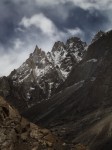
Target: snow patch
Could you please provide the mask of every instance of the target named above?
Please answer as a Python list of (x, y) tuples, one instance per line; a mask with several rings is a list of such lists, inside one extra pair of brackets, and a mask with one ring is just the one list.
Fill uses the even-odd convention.
[(35, 88), (31, 87), (30, 86), (30, 91), (35, 90)]
[(79, 51), (77, 51), (74, 53), (75, 59), (76, 57), (77, 62), (80, 62), (82, 59), (83, 58), (79, 56)]
[(69, 87), (66, 88), (68, 89), (72, 89), (73, 87), (75, 91), (82, 87), (85, 81), (86, 80), (82, 80), (78, 82)]
[(94, 63), (98, 61), (97, 59), (91, 59), (86, 62), (94, 62)]
[(96, 77), (92, 77), (91, 80), (92, 82), (96, 80)]
[(67, 77), (69, 73), (69, 72), (62, 70), (61, 71), (62, 74), (66, 79)]
[(48, 99), (51, 95), (52, 90), (51, 92), (54, 82), (50, 82), (52, 83), (49, 83), (49, 90)]
[(30, 93), (27, 93), (27, 99), (30, 99)]
[(22, 82), (30, 76), (30, 74), (26, 75), (23, 79), (18, 79), (18, 82), (21, 83)]

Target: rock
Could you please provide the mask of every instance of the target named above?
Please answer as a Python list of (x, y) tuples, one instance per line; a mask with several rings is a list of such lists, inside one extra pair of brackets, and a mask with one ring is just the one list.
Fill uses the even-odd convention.
[(30, 126), (30, 124), (27, 119), (26, 119), (22, 117), (21, 120), (21, 127), (24, 128), (28, 128), (26, 127)]
[[(50, 138), (48, 140), (46, 136), (46, 139), (42, 138), (47, 134), (51, 132), (46, 129), (41, 128), (34, 124), (29, 122), (29, 121), (20, 116), (15, 109), (11, 107), (8, 103), (3, 100), (4, 99), (0, 97), (0, 134), (0, 150), (23, 150), (21, 149), (30, 150), (47, 150), (49, 146), (50, 147), (52, 146), (52, 142), (48, 141), (51, 140), (53, 136), (53, 140), (54, 138), (54, 136), (50, 134)], [(6, 112), (10, 112), (9, 109), (11, 110), (11, 114)], [(3, 116), (3, 120), (2, 118)]]
[(38, 130), (31, 130), (30, 135), (32, 138), (37, 139), (42, 139), (44, 135), (41, 133), (40, 134)]
[(106, 34), (106, 33), (100, 30), (101, 31), (97, 32), (92, 40), (92, 44), (93, 43), (99, 39), (101, 37)]
[(35, 147), (30, 150), (38, 150), (38, 146)]
[(39, 131), (39, 128), (36, 124), (32, 123), (30, 123), (30, 129), (33, 130), (37, 130), (38, 129)]
[(49, 146), (47, 147), (52, 147), (54, 145), (50, 142), (48, 141), (45, 143)]
[(9, 104), (9, 117), (12, 118), (16, 118), (21, 119), (17, 117), (19, 117), (19, 114), (17, 110), (14, 110)]
[(2, 132), (0, 130), (0, 144), (4, 142), (6, 138), (6, 135)]
[(28, 138), (28, 132), (24, 132), (26, 133), (22, 133), (21, 136), (20, 136), (23, 141), (26, 141)]
[(74, 149), (77, 150), (89, 150), (87, 147), (81, 144), (76, 144), (78, 145), (75, 145)]
[(56, 140), (51, 134), (47, 134), (49, 135), (44, 136), (44, 139), (52, 143)]
[(17, 139), (17, 135), (15, 131), (15, 129), (11, 129), (7, 135), (7, 138), (5, 138), (14, 142), (12, 143), (15, 143)]
[(47, 129), (41, 129), (40, 132), (45, 136), (51, 132)]
[(3, 143), (1, 147), (1, 150), (14, 150), (14, 145), (12, 141), (7, 141)]
[(15, 130), (17, 133), (21, 133), (22, 131), (21, 132), (22, 129), (20, 125), (21, 124), (17, 124), (16, 126), (15, 124)]
[(66, 143), (61, 144), (64, 146), (66, 146)]

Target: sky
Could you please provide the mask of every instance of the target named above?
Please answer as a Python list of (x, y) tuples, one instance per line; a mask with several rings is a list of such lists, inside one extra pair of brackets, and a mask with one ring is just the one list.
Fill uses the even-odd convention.
[(36, 45), (41, 48), (46, 52), (51, 50), (55, 41), (65, 41), (69, 38), (75, 36), (80, 37), (84, 41), (89, 43), (96, 32), (100, 30), (107, 31), (112, 29), (112, 0), (0, 0), (0, 57), (0, 76), (6, 75), (5, 76), (9, 75), (12, 70), (18, 68), (29, 56), (29, 54), (33, 52)]

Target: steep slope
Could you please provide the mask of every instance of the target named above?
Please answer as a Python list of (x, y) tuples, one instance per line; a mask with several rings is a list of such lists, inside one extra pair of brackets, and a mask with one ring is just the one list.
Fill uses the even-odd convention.
[[(46, 53), (40, 49), (36, 46), (35, 50), (34, 51), (24, 63), (17, 69), (13, 71), (12, 72), (8, 78), (1, 78), (0, 81), (2, 86), (1, 87), (5, 87), (5, 82), (6, 84), (7, 82), (6, 87), (9, 87), (9, 89), (6, 88), (8, 93), (5, 95), (6, 99), (7, 99), (15, 105), (20, 111), (21, 112), (31, 107), (36, 104), (41, 102), (44, 100), (48, 100), (55, 92), (58, 86), (64, 82), (68, 76), (72, 69), (73, 65), (78, 63), (81, 61), (86, 49), (86, 43), (81, 41), (79, 38), (74, 37), (68, 40), (67, 41), (65, 45), (64, 43), (59, 41), (55, 43), (53, 47), (51, 52)], [(1, 89), (1, 93), (4, 94), (4, 90)]]
[(53, 135), (52, 134), (49, 130), (43, 128), (43, 129), (38, 126), (34, 125), (34, 124), (27, 121), (27, 120), (20, 116), (18, 112), (12, 107), (1, 97), (0, 98), (0, 150), (55, 150), (62, 150), (69, 149), (69, 147), (61, 142), (58, 138)]
[[(112, 35), (112, 31), (106, 33), (99, 38), (90, 45), (83, 59), (79, 64), (75, 64), (70, 74), (65, 82), (59, 87), (59, 91), (56, 95), (52, 96), (49, 102), (44, 102), (27, 111), (24, 115), (28, 117), (29, 114), (33, 114), (33, 117), (29, 117), (32, 121), (37, 122), (41, 124), (46, 127), (48, 127), (53, 130), (54, 133), (58, 134), (62, 138), (70, 142), (74, 143), (78, 143), (79, 141), (83, 144), (87, 145), (93, 150), (112, 150), (111, 140), (112, 136), (111, 135), (111, 124), (112, 102), (112, 41), (111, 43)], [(43, 107), (43, 111), (41, 111), (42, 109)]]
[(97, 32), (97, 35), (96, 33), (93, 39), (92, 38), (92, 43), (94, 43), (96, 41), (106, 33), (100, 30), (101, 31)]

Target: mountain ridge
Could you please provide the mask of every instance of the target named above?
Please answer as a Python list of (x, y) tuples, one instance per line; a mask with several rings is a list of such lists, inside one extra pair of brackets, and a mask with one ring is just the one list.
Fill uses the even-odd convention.
[[(55, 43), (51, 51), (47, 53), (42, 50), (36, 46), (34, 52), (30, 54), (29, 58), (17, 69), (11, 72), (11, 73), (8, 77), (9, 86), (11, 87), (10, 89), (9, 100), (11, 96), (13, 96), (12, 100), (14, 97), (18, 99), (18, 101), (24, 101), (24, 109), (31, 107), (37, 103), (39, 103), (44, 100), (48, 100), (55, 92), (59, 85), (63, 83), (66, 79), (71, 71), (74, 64), (78, 63), (81, 61), (84, 54), (87, 46), (85, 42), (83, 42), (78, 38), (75, 37), (68, 39), (66, 43), (64, 44), (65, 43), (59, 41)], [(16, 106), (19, 107), (21, 112), (21, 103), (20, 106)], [(16, 104), (14, 105), (20, 105), (15, 102)]]
[[(112, 146), (111, 141), (112, 143), (112, 125), (111, 121), (112, 115), (112, 41), (111, 43), (112, 35), (112, 30), (102, 34), (102, 32), (94, 39), (88, 47), (84, 49), (83, 58), (79, 61), (75, 62), (75, 58), (74, 60), (73, 67), (71, 64), (71, 57), (67, 56), (67, 65), (63, 66), (63, 61), (60, 61), (60, 59), (63, 60), (65, 65), (65, 58), (61, 57), (66, 53), (64, 53), (65, 49), (62, 49), (64, 43), (56, 42), (53, 48), (54, 57), (58, 50), (58, 52), (60, 57), (56, 58), (56, 63), (52, 64), (58, 71), (64, 68), (65, 70), (71, 65), (72, 67), (70, 71), (68, 76), (65, 80), (61, 82), (48, 99), (47, 100), (45, 94), (45, 99), (37, 103), (33, 106), (25, 109), (21, 112), (23, 116), (27, 118), (32, 122), (48, 128), (56, 135), (61, 139), (72, 145), (76, 145), (79, 143), (86, 146), (91, 150), (111, 150)], [(66, 47), (69, 48), (73, 55), (73, 56), (77, 55), (77, 49), (73, 44), (74, 43), (70, 44), (72, 40), (80, 40), (77, 38), (73, 38), (67, 42)], [(78, 48), (78, 52), (80, 53), (80, 49), (81, 45), (76, 44)], [(41, 94), (36, 90), (38, 94), (42, 96), (43, 92)], [(57, 74), (52, 74), (50, 78), (56, 75)], [(71, 45), (75, 49), (70, 49)], [(5, 93), (7, 96), (7, 91)], [(60, 44), (61, 46), (57, 45)]]

